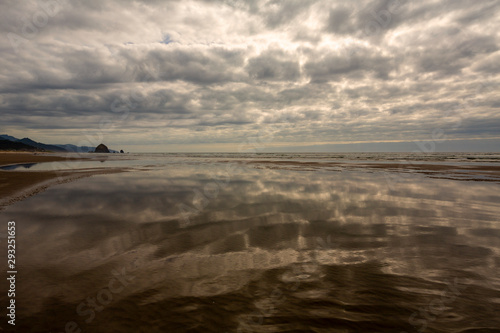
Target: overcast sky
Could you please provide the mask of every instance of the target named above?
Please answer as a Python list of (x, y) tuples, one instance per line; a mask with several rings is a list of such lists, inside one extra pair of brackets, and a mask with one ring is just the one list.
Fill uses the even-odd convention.
[(115, 1), (93, 0), (70, 1), (42, 0), (36, 1), (0, 0), (0, 134), (31, 138), (41, 142), (95, 145), (103, 142), (112, 148), (133, 151), (235, 151), (248, 148), (256, 141), (261, 150), (313, 150), (324, 151), (369, 150), (444, 150), (498, 150), (500, 139), (500, 1), (354, 1), (284, 0)]

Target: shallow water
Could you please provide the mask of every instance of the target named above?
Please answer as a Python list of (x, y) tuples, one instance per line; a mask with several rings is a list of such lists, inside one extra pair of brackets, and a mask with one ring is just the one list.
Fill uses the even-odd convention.
[(489, 332), (500, 332), (500, 278), (500, 185), (496, 183), (434, 179), (416, 174), (393, 181), (385, 172), (275, 169), (230, 163), (203, 163), (203, 156), (189, 156), (181, 163), (169, 163), (132, 172), (98, 176), (53, 187), (40, 194), (0, 211), (0, 221), (17, 221), (18, 307), (17, 332), (61, 332), (74, 325), (85, 332)]

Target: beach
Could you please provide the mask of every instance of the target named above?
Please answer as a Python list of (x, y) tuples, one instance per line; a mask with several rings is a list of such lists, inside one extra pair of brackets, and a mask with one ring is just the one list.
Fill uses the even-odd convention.
[[(67, 164), (58, 166), (70, 175), (91, 172), (93, 176), (66, 183), (54, 183), (42, 192), (6, 206), (0, 213), (0, 220), (16, 221), (17, 261), (17, 328), (24, 332), (63, 331), (66, 325), (90, 332), (196, 332), (303, 332), (368, 331), (393, 332), (424, 330), (435, 332), (471, 332), (492, 330), (500, 324), (496, 315), (500, 310), (500, 281), (497, 274), (500, 264), (499, 189), (497, 155), (430, 156), (417, 163), (415, 155), (406, 161), (399, 155), (367, 155), (342, 157), (325, 154), (288, 155), (196, 154), (138, 154), (125, 157), (110, 155), (100, 161), (85, 161), (73, 169)], [(24, 171), (7, 170), (0, 173), (30, 179), (31, 183), (50, 166), (40, 162)], [(20, 162), (36, 162), (32, 156), (24, 156)], [(402, 169), (398, 165), (410, 165), (414, 170)]]
[[(211, 162), (226, 164), (236, 163), (247, 166), (254, 166), (258, 168), (298, 170), (309, 171), (330, 169), (331, 170), (342, 170), (346, 169), (365, 170), (377, 169), (388, 173), (388, 177), (399, 178), (408, 177), (408, 173), (415, 173), (426, 174), (432, 177), (447, 179), (460, 179), (478, 181), (487, 181), (496, 182), (500, 181), (500, 166), (495, 164), (486, 165), (479, 163), (433, 162), (424, 163), (408, 160), (381, 162), (376, 160), (366, 162), (340, 161), (311, 161), (306, 158), (301, 160), (261, 159), (261, 155), (242, 155), (230, 155), (231, 159), (216, 157)], [(121, 167), (110, 169), (93, 169), (81, 167), (70, 170), (61, 168), (61, 164), (71, 162), (97, 160), (103, 157), (98, 155), (63, 154), (25, 153), (0, 153), (0, 167), (9, 165), (24, 164), (29, 168), (32, 164), (53, 162), (53, 169), (47, 168), (43, 171), (33, 172), (26, 172), (13, 170), (8, 173), (0, 169), (0, 207), (45, 189), (49, 186), (63, 182), (102, 173), (121, 172), (125, 170)], [(109, 154), (105, 159), (115, 157)]]
[(45, 1), (1, 1), (0, 78), (0, 255), (4, 275), (0, 282), (0, 305), (4, 311), (0, 332), (49, 333), (500, 333), (500, 1), (273, 0)]
[[(35, 172), (9, 171), (0, 170), (0, 210), (4, 206), (23, 199), (40, 192), (52, 185), (58, 184), (101, 173), (103, 171), (75, 170), (59, 170)], [(69, 156), (39, 153), (0, 152), (0, 167), (19, 164), (28, 165), (39, 163), (56, 163), (83, 161), (90, 159), (90, 157), (86, 158), (82, 157), (73, 157)], [(119, 170), (113, 170), (113, 172), (119, 172)], [(57, 168), (57, 164), (53, 165)]]

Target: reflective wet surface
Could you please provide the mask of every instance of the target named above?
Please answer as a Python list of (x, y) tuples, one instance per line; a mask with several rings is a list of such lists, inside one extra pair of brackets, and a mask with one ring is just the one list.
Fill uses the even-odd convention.
[(17, 221), (18, 304), (16, 329), (20, 332), (62, 332), (80, 329), (84, 332), (472, 332), (500, 332), (500, 190), (498, 183), (433, 179), (418, 174), (394, 181), (383, 172), (316, 170), (289, 170), (225, 163), (184, 163), (119, 174), (103, 175), (53, 187), (38, 195), (8, 207), (0, 213), (0, 221)]

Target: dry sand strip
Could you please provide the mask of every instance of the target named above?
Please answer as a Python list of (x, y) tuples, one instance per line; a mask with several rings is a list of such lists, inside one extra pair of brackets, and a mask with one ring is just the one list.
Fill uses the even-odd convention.
[[(96, 170), (91, 170), (81, 169), (62, 171), (4, 171), (0, 170), (0, 210), (8, 205), (36, 194), (46, 189), (50, 186), (68, 182), (85, 177), (100, 174), (105, 174), (123, 172), (127, 169), (115, 168), (114, 169)], [(88, 158), (74, 158), (42, 154), (38, 153), (36, 155), (32, 153), (2, 153), (0, 155), (0, 166), (24, 163), (67, 161), (88, 160)]]

